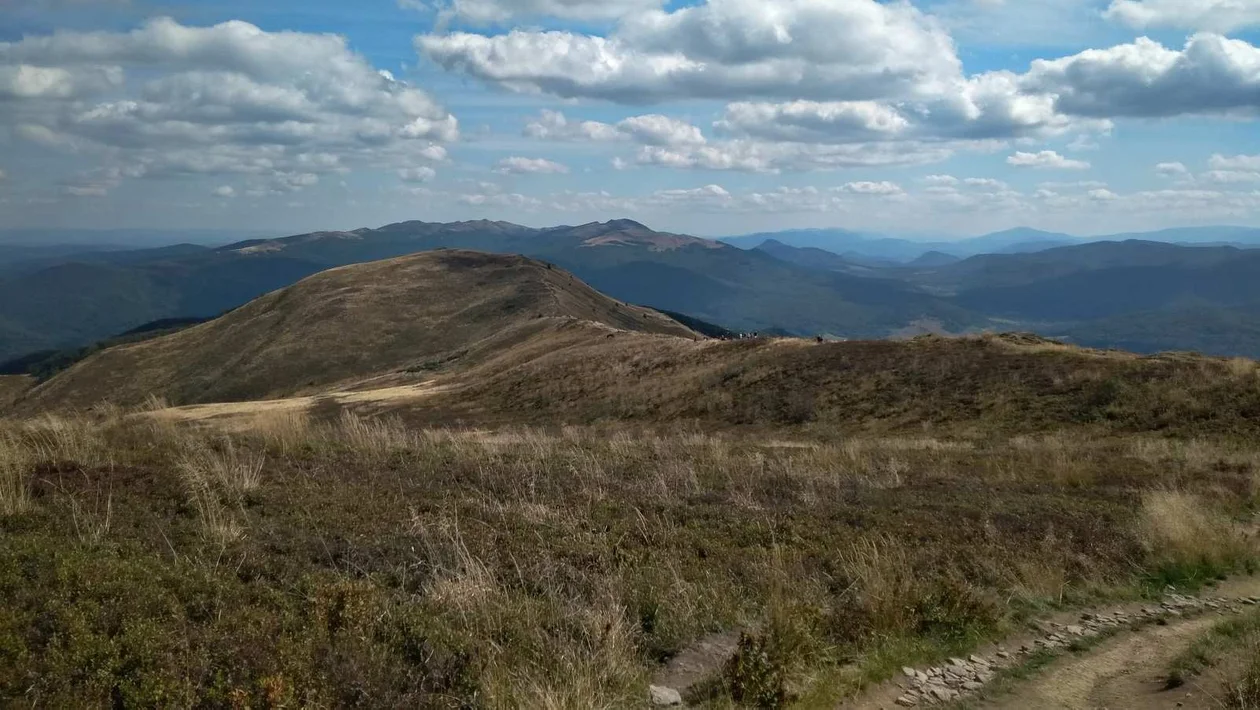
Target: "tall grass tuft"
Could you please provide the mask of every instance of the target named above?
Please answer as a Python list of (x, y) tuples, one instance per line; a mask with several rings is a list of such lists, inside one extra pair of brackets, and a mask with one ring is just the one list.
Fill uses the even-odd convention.
[(641, 706), (646, 695), (645, 686), (635, 644), (634, 630), (628, 620), (628, 611), (610, 599), (589, 608), (569, 609), (574, 638), (571, 643), (559, 646), (550, 660), (548, 672), (526, 680), (522, 691), (518, 691), (520, 706), (548, 710), (590, 709), (607, 710)]
[(292, 455), (311, 443), (313, 436), (311, 421), (306, 412), (298, 410), (277, 410), (260, 414), (251, 421), (251, 432), (260, 439), (268, 451), (283, 456)]
[(76, 535), (82, 545), (93, 547), (99, 545), (109, 533), (113, 518), (113, 498), (112, 492), (107, 494), (103, 500), (98, 496), (93, 496), (91, 506), (87, 505), (77, 496), (68, 496), (72, 521)]
[(1226, 684), (1224, 695), (1224, 706), (1233, 710), (1260, 710), (1260, 639), (1252, 641), (1250, 645), (1244, 650), (1245, 656), (1248, 660), (1242, 675), (1239, 679)]
[(261, 483), (265, 457), (233, 443), (230, 439), (224, 439), (218, 447), (206, 445), (192, 446), (177, 465), (191, 501), (197, 510), (208, 538), (223, 546), (238, 540), (244, 536), (244, 528), (225, 500), (234, 505), (238, 504), (243, 495), (258, 488)]
[(27, 477), (32, 460), (29, 450), (11, 433), (0, 431), (0, 513), (7, 516), (24, 512), (31, 507), (31, 499)]
[(844, 570), (852, 580), (852, 592), (871, 629), (881, 633), (896, 633), (913, 626), (915, 616), (913, 603), (919, 596), (919, 583), (909, 555), (905, 547), (885, 536), (858, 540), (841, 557)]
[(1196, 584), (1247, 565), (1255, 559), (1257, 548), (1243, 528), (1222, 512), (1211, 507), (1199, 496), (1181, 491), (1157, 490), (1146, 493), (1143, 500), (1140, 518), (1141, 536), (1163, 582)]
[(198, 477), (191, 470), (184, 470), (184, 482), (189, 494), (190, 501), (197, 511), (207, 538), (220, 546), (225, 546), (241, 539), (244, 535), (244, 529), (230, 508), (222, 503), (217, 492), (207, 479)]
[(217, 447), (204, 445), (192, 447), (180, 462), (180, 468), (185, 477), (204, 481), (225, 493), (239, 495), (255, 490), (260, 485), (265, 461), (265, 455), (255, 453), (235, 443), (230, 439), (223, 439)]
[(142, 404), (137, 407), (137, 411), (145, 413), (153, 413), (169, 409), (171, 405), (165, 397), (159, 396), (151, 392), (146, 398)]
[(103, 435), (105, 425), (80, 417), (66, 417), (45, 415), (27, 423), (24, 428), (24, 438), (29, 444), (35, 458), (39, 461), (50, 463), (71, 463), (88, 467), (106, 466), (113, 463), (115, 453)]
[(416, 447), (418, 440), (417, 436), (396, 420), (368, 419), (347, 411), (343, 413), (333, 431), (333, 436), (335, 440), (351, 449), (357, 456), (369, 462), (378, 463), (386, 460), (397, 451)]

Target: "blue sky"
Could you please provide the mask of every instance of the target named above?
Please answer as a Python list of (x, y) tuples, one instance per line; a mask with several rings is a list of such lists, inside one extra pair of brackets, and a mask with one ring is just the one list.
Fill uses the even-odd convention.
[(36, 0), (0, 6), (0, 227), (214, 227), (278, 233), (373, 226), (399, 220), (505, 219), (537, 226), (630, 216), (662, 229), (712, 235), (797, 227), (837, 227), (938, 236), (974, 234), (1021, 225), (1086, 234), (1197, 224), (1260, 224), (1260, 0), (709, 0), (673, 4), (650, 0), (427, 0), (164, 2), (159, 0)]

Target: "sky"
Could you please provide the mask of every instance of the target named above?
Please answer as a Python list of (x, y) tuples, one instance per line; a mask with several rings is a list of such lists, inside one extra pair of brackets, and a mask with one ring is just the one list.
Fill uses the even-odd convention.
[(1206, 224), (1260, 224), (1260, 0), (267, 0), (0, 0), (0, 228), (229, 229), (278, 234), (377, 226), (403, 220), (501, 219), (538, 227), (629, 217), (663, 230), (710, 236), (821, 226), (935, 237), (974, 235), (1023, 225), (1084, 235)]

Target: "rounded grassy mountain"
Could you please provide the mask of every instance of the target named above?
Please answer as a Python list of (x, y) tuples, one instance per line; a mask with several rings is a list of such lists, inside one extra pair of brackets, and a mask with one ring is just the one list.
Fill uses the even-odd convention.
[(87, 407), (105, 400), (132, 405), (153, 394), (177, 404), (271, 398), (318, 391), (404, 371), (424, 372), (458, 361), (479, 359), (540, 332), (582, 322), (613, 329), (693, 338), (700, 337), (685, 326), (655, 311), (624, 304), (601, 294), (561, 269), (525, 257), (456, 250), (441, 250), (328, 270), (255, 300), (213, 321), (163, 337), (104, 350), (40, 386), (28, 395), (26, 404), (38, 407)]

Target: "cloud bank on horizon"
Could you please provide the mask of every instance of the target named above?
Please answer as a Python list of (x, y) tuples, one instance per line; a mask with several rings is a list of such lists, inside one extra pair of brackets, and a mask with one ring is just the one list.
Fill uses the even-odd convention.
[(0, 226), (180, 226), (291, 230), (374, 225), (397, 219), (497, 218), (539, 225), (630, 216), (663, 228), (709, 234), (804, 226), (833, 226), (938, 233), (977, 232), (1023, 224), (1084, 233), (1204, 223), (1260, 223), (1260, 0), (596, 0), (378, 0), (352, 9), (333, 0), (278, 0), (261, 9), (224, 1), (152, 16), (140, 0), (36, 0), (0, 10)]

